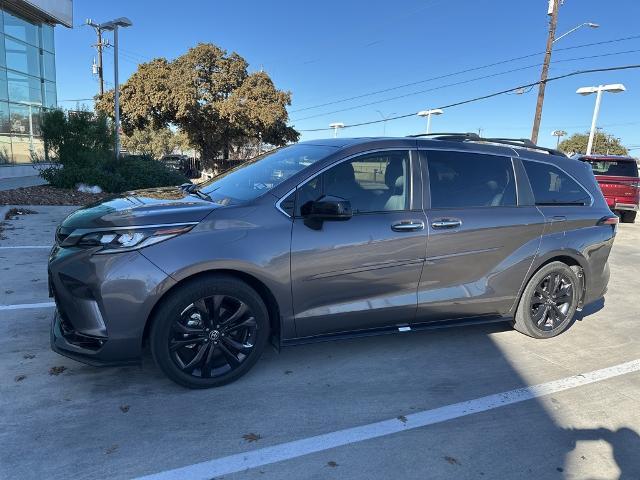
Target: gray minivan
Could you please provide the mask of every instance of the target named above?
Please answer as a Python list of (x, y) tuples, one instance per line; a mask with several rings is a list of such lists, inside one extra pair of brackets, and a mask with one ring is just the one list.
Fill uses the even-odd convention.
[(255, 364), (270, 339), (277, 347), (343, 337), (496, 321), (511, 321), (515, 329), (534, 338), (550, 338), (570, 327), (576, 311), (603, 296), (609, 279), (608, 258), (617, 228), (617, 218), (609, 209), (588, 165), (522, 140), (484, 139), (472, 134), (441, 134), (423, 137), (337, 139), (302, 142), (267, 153), (204, 184), (132, 192), (73, 212), (59, 227), (49, 261), (49, 285), (57, 306), (50, 337), (54, 351), (92, 365), (116, 365), (138, 362), (147, 343), (161, 371), (177, 383), (194, 389), (217, 386), (236, 380)]

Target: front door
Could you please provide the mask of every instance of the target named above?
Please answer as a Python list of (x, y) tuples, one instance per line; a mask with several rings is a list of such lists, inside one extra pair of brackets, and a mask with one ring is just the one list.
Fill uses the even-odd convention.
[(513, 160), (509, 157), (460, 152), (434, 150), (421, 152), (428, 167), (424, 172), (429, 178), (429, 190), (427, 215), (429, 232), (427, 256), (418, 292), (417, 323), (423, 322), (481, 316), (506, 315), (513, 306), (520, 288), (537, 253), (545, 223), (544, 217), (532, 202), (518, 202)]
[[(291, 277), (297, 336), (302, 337), (407, 324), (414, 319), (417, 299), (416, 291), (425, 256), (426, 246), (426, 220), (421, 204), (419, 163), (410, 150), (395, 150), (364, 154), (339, 162), (297, 188), (296, 215), (293, 223), (291, 249)], [(308, 228), (300, 214), (302, 205), (326, 195), (344, 198), (352, 203), (353, 217), (345, 221), (325, 221), (320, 229)]]

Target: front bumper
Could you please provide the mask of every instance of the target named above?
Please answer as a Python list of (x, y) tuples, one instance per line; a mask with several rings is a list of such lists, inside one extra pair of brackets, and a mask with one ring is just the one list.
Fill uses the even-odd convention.
[(132, 364), (139, 362), (146, 323), (156, 302), (176, 282), (136, 251), (105, 255), (94, 255), (89, 250), (74, 248), (62, 248), (55, 246), (52, 251), (49, 260), (49, 279), (50, 295), (54, 297), (57, 309), (51, 328), (51, 347), (56, 352), (79, 361), (96, 366)]
[(106, 339), (99, 340), (86, 337), (82, 340), (82, 336), (63, 327), (64, 322), (57, 308), (52, 323), (50, 337), (51, 347), (54, 352), (82, 363), (97, 367), (108, 366), (112, 366), (135, 365), (139, 363), (139, 359), (133, 358), (129, 360), (124, 359), (116, 360), (110, 360), (113, 356), (106, 348), (106, 352), (102, 347), (106, 345)]

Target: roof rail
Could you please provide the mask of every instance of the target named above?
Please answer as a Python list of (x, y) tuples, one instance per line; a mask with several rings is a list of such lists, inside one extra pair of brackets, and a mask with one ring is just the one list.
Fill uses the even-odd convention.
[(424, 137), (430, 137), (437, 140), (458, 141), (463, 142), (467, 141), (476, 142), (482, 142), (498, 144), (542, 151), (552, 155), (567, 157), (565, 153), (555, 149), (539, 146), (532, 142), (531, 140), (523, 138), (484, 138), (475, 133), (468, 132), (466, 133), (435, 133), (412, 135), (408, 136), (413, 138)]

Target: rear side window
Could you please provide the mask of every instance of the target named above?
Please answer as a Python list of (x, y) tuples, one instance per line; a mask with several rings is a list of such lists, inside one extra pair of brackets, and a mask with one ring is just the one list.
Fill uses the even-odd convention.
[(437, 151), (429, 151), (427, 157), (431, 197), (431, 208), (452, 208), (516, 206), (516, 190), (512, 162), (510, 158), (498, 156), (459, 152)]
[(590, 164), (593, 170), (594, 175), (622, 176), (627, 177), (638, 177), (638, 169), (635, 161), (603, 160), (588, 159), (584, 161)]
[(589, 205), (591, 200), (586, 190), (564, 172), (558, 168), (550, 164), (527, 161), (523, 161), (524, 166), (534, 194), (536, 205)]

